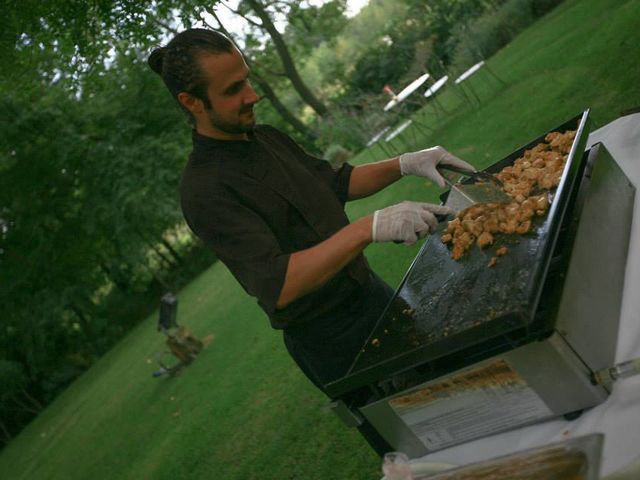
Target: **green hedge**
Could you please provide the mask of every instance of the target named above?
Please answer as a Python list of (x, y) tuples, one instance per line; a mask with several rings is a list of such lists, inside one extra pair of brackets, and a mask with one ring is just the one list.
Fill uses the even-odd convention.
[(507, 44), (538, 18), (542, 16), (561, 3), (563, 0), (508, 0), (498, 8), (464, 25), (459, 25), (455, 30), (449, 43), (450, 47), (453, 51), (451, 64), (451, 68), (454, 72), (461, 73), (479, 61), (490, 57)]

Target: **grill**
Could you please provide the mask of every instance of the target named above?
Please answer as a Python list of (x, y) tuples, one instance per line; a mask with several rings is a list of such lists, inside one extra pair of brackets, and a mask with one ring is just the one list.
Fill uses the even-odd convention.
[[(601, 144), (585, 152), (589, 126), (588, 110), (528, 143), (486, 170), (494, 174), (513, 162), (552, 131), (573, 130), (577, 132), (547, 216), (535, 218), (532, 233), (521, 236), (497, 235), (495, 245), (485, 250), (474, 247), (459, 261), (453, 261), (448, 247), (439, 240), (444, 224), (427, 239), (346, 376), (324, 387), (333, 398), (336, 412), (352, 425), (367, 419), (392, 447), (416, 456), (510, 428), (577, 411), (604, 401), (608, 394), (606, 386), (593, 385), (589, 378), (593, 371), (613, 364), (631, 216), (633, 212), (634, 188)], [(497, 247), (508, 246), (508, 252), (492, 269), (487, 266)], [(603, 255), (596, 242), (608, 242), (613, 256)]]

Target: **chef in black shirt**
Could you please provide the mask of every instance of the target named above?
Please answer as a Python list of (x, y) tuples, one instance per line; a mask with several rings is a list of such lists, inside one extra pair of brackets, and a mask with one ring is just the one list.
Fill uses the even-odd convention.
[(256, 298), (274, 328), (282, 330), (287, 349), (308, 378), (319, 388), (344, 375), (394, 292), (372, 272), (362, 252), (372, 242), (400, 242), (411, 245), (437, 227), (436, 215), (453, 213), (449, 208), (426, 203), (402, 202), (350, 222), (344, 211), (345, 202), (369, 196), (407, 175), (427, 177), (444, 187), (444, 182), (435, 165), (446, 163), (465, 168), (474, 168), (439, 147), (404, 154), (395, 158), (356, 167), (346, 164), (336, 171), (325, 161), (311, 156), (285, 134), (268, 125), (256, 125), (254, 106), (259, 99), (249, 80), (250, 73), (241, 53), (226, 36), (214, 31), (205, 29), (190, 29), (176, 35), (167, 45), (154, 50), (149, 58), (150, 67), (159, 75), (192, 122), (193, 149), (184, 171), (181, 184), (182, 209), (188, 225), (217, 255), (249, 294)]

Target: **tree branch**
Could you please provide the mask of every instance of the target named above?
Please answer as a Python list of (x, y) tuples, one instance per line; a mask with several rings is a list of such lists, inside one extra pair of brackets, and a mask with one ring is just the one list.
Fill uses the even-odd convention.
[(9, 443), (12, 439), (12, 436), (5, 424), (4, 421), (0, 420), (0, 430), (1, 430), (3, 434), (1, 440), (5, 445)]
[(254, 60), (252, 62), (254, 66), (267, 73), (274, 76), (282, 77), (286, 77), (285, 73), (281, 71), (277, 71), (265, 66), (265, 65), (261, 63)]
[(235, 10), (223, 2), (220, 2), (222, 5), (233, 13), (243, 18), (244, 19), (249, 23), (259, 28), (264, 28), (263, 24), (258, 23), (253, 20), (249, 18), (244, 14), (237, 10)]
[(164, 28), (168, 31), (174, 34), (178, 34), (179, 32), (178, 30), (172, 27), (166, 23), (158, 19), (154, 16), (150, 16), (151, 19), (153, 23)]
[(213, 7), (208, 8), (206, 7), (205, 6), (205, 10), (215, 19), (218, 24), (218, 29), (223, 33), (233, 40), (234, 40), (234, 43), (237, 43), (234, 37), (234, 35), (225, 28), (222, 22), (213, 8)]

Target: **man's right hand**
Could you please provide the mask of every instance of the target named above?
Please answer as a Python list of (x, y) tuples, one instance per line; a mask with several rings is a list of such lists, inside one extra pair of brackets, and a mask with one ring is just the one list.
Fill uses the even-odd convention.
[(448, 207), (425, 203), (406, 201), (375, 212), (373, 217), (372, 236), (374, 242), (386, 242), (390, 241), (401, 242), (407, 245), (411, 245), (436, 229), (438, 222), (436, 215), (444, 215), (455, 214), (455, 211)]

